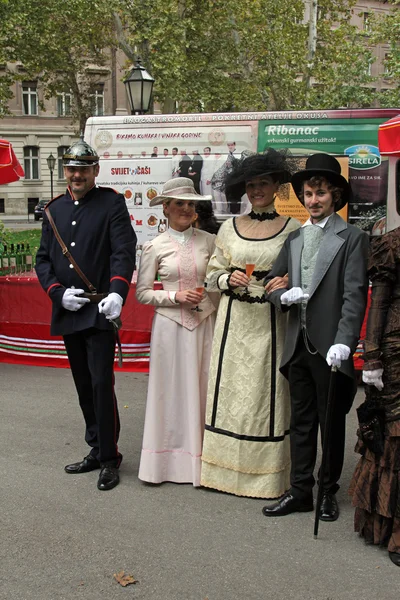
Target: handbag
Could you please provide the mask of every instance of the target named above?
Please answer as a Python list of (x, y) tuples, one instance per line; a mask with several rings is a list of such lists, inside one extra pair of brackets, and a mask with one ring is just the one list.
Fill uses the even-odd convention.
[(382, 455), (384, 450), (385, 428), (385, 411), (376, 401), (369, 397), (367, 390), (366, 391), (367, 398), (357, 409), (359, 425), (358, 435), (368, 449), (378, 457)]

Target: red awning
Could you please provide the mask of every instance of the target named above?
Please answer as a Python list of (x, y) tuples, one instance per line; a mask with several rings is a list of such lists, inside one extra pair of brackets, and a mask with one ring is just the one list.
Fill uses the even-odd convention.
[(13, 150), (10, 142), (0, 139), (0, 185), (1, 185), (13, 182), (24, 176), (24, 171), (17, 158)]
[(379, 125), (378, 134), (378, 142), (379, 150), (382, 155), (396, 155), (400, 156), (400, 115), (397, 116)]

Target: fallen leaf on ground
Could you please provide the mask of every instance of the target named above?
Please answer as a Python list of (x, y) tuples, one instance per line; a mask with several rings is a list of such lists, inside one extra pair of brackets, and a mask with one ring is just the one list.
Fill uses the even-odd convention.
[(133, 576), (126, 574), (122, 569), (120, 572), (116, 573), (113, 575), (115, 579), (121, 586), (125, 587), (128, 585), (137, 583), (137, 579), (136, 581)]

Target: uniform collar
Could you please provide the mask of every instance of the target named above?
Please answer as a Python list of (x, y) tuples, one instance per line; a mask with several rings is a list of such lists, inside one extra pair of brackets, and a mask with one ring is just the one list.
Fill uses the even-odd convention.
[[(96, 189), (97, 189), (97, 185), (95, 183), (94, 186), (78, 201), (80, 202), (91, 197)], [(69, 195), (73, 201), (76, 201), (76, 198), (74, 196), (72, 191), (68, 185), (67, 190), (67, 191)]]

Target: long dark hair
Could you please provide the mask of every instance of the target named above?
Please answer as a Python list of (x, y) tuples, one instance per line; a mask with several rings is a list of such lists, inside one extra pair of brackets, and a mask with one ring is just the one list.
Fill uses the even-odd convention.
[(196, 225), (199, 229), (206, 231), (213, 234), (217, 234), (220, 226), (216, 219), (214, 215), (213, 209), (211, 201), (197, 201), (196, 204), (196, 212), (198, 216), (197, 218)]

